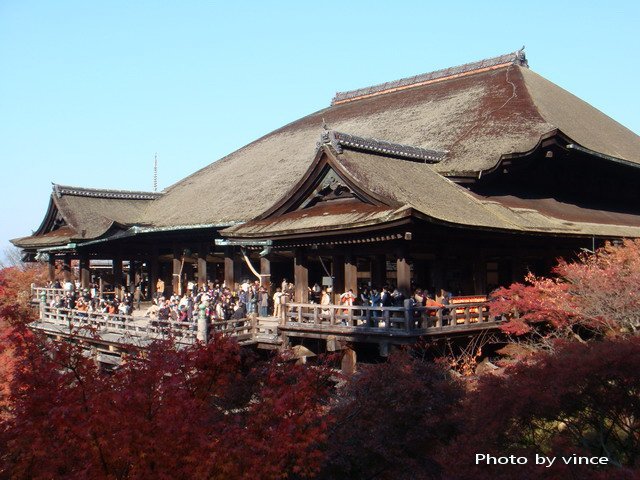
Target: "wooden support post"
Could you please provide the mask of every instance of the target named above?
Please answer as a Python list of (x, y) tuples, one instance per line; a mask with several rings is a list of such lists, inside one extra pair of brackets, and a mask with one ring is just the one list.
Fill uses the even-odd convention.
[(266, 288), (267, 292), (271, 292), (271, 263), (269, 258), (265, 257), (260, 257), (260, 273), (261, 285)]
[(69, 255), (64, 255), (63, 262), (63, 278), (65, 282), (73, 282), (73, 275), (71, 269), (71, 259)]
[(136, 263), (135, 261), (130, 259), (129, 262), (129, 268), (127, 276), (127, 288), (130, 293), (132, 293), (135, 289), (135, 277)]
[(113, 283), (115, 295), (116, 298), (121, 298), (122, 282), (122, 259), (119, 255), (115, 255), (112, 261), (113, 265), (112, 267), (113, 279)]
[(333, 293), (332, 303), (339, 304), (339, 299), (341, 294), (345, 292), (344, 274), (345, 272), (345, 261), (344, 256), (340, 255), (335, 255), (332, 257)]
[(383, 254), (373, 256), (371, 263), (371, 277), (372, 287), (378, 289), (379, 292), (386, 283), (386, 256)]
[(444, 279), (444, 262), (442, 258), (442, 252), (436, 254), (436, 258), (432, 261), (431, 266), (430, 272), (431, 276), (430, 280), (435, 290), (434, 295), (439, 295), (441, 290), (445, 288)]
[(90, 271), (89, 260), (88, 255), (84, 254), (79, 257), (79, 262), (80, 278), (81, 288), (88, 289), (90, 284)]
[(486, 280), (487, 276), (486, 269), (486, 262), (481, 252), (478, 252), (478, 255), (474, 258), (473, 263), (473, 270), (474, 292), (476, 294), (482, 294), (486, 293)]
[(180, 248), (174, 247), (173, 251), (172, 266), (172, 295), (182, 295), (181, 288), (181, 277), (180, 279), (182, 262), (181, 259), (181, 253)]
[[(149, 290), (151, 298), (155, 298), (157, 291), (156, 285), (159, 278), (159, 254), (158, 247), (154, 246), (152, 249), (150, 258), (148, 259), (149, 271)], [(163, 292), (158, 292), (161, 294)]]
[(356, 369), (357, 357), (356, 352), (352, 349), (347, 347), (344, 350), (341, 363), (341, 370), (344, 375), (351, 375), (355, 373)]
[(413, 316), (412, 299), (404, 299), (405, 321), (405, 332), (409, 332), (413, 330), (414, 324)]
[(349, 254), (345, 256), (344, 270), (344, 274), (345, 292), (351, 290), (357, 298), (358, 293), (357, 276), (357, 261), (355, 256)]
[(308, 303), (309, 297), (308, 265), (304, 249), (299, 248), (295, 250), (294, 269), (295, 295), (295, 301), (301, 303)]
[(224, 282), (227, 287), (234, 290), (235, 278), (235, 272), (234, 263), (235, 265), (234, 257), (234, 253), (231, 248), (227, 247), (224, 252)]
[(55, 281), (55, 257), (53, 254), (49, 254), (48, 265), (48, 279), (51, 283)]
[(407, 258), (408, 256), (405, 249), (402, 249), (399, 254), (397, 260), (397, 289), (401, 292), (408, 298), (411, 294), (411, 276), (410, 265)]
[(198, 276), (198, 288), (207, 287), (207, 277), (208, 273), (207, 270), (207, 266), (208, 244), (201, 244), (199, 249), (198, 256), (197, 268)]

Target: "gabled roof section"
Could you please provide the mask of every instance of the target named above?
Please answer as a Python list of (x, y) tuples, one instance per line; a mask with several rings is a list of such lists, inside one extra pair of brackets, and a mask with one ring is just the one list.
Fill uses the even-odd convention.
[(16, 239), (12, 242), (17, 246), (24, 248), (31, 248), (44, 245), (49, 246), (62, 245), (74, 240), (88, 240), (98, 238), (116, 229), (125, 228), (132, 225), (144, 223), (144, 211), (150, 202), (162, 195), (154, 192), (119, 190), (96, 189), (68, 186), (53, 184), (49, 205), (43, 221), (38, 229), (31, 236)]
[(335, 105), (382, 94), (395, 92), (403, 89), (425, 85), (436, 82), (499, 68), (510, 65), (517, 65), (528, 67), (528, 63), (526, 59), (523, 46), (521, 50), (507, 54), (482, 60), (418, 75), (350, 91), (336, 93), (330, 105)]
[[(484, 198), (469, 191), (434, 171), (432, 165), (390, 157), (380, 153), (349, 149), (336, 153), (329, 144), (322, 144), (310, 169), (296, 187), (285, 195), (280, 202), (253, 220), (221, 231), (223, 236), (238, 239), (288, 239), (367, 230), (372, 231), (404, 224), (412, 218), (450, 227), (478, 229), (509, 233), (546, 234), (568, 236), (619, 236), (640, 237), (640, 217), (632, 215), (596, 215), (591, 211), (579, 208), (568, 209), (555, 203), (549, 204), (522, 199), (518, 202), (508, 199)], [(321, 191), (329, 170), (350, 188), (357, 186), (357, 196), (341, 200), (314, 203), (310, 200)]]
[[(317, 140), (325, 131), (323, 124), (335, 131), (366, 139), (382, 139), (389, 143), (448, 153), (430, 167), (442, 175), (459, 179), (473, 179), (497, 166), (504, 156), (530, 151), (552, 132), (562, 131), (581, 147), (640, 165), (640, 137), (586, 103), (526, 68), (525, 63), (507, 55), (507, 64), (500, 59), (486, 62), (484, 67), (465, 67), (460, 75), (443, 75), (435, 81), (341, 103), (301, 118), (272, 132), (196, 172), (168, 188), (162, 196), (149, 203), (145, 218), (151, 226), (166, 227), (188, 223), (209, 224), (245, 222), (256, 217), (281, 199), (283, 193), (292, 189), (313, 163)], [(408, 162), (406, 157), (383, 157), (409, 164), (419, 164), (423, 160)], [(371, 165), (374, 175), (384, 167), (385, 160)], [(183, 205), (195, 206), (185, 217)], [(346, 147), (345, 152), (357, 152)], [(360, 152), (375, 153), (371, 149)]]
[[(275, 203), (256, 218), (262, 220), (299, 210), (315, 206), (319, 203), (343, 202), (348, 199), (353, 203), (365, 204), (373, 207), (396, 208), (401, 205), (391, 199), (370, 192), (365, 186), (361, 185), (351, 177), (348, 171), (336, 159), (335, 155), (344, 151), (337, 142), (335, 132), (328, 132), (322, 136), (312, 164), (298, 182)], [(334, 149), (339, 146), (339, 152)]]

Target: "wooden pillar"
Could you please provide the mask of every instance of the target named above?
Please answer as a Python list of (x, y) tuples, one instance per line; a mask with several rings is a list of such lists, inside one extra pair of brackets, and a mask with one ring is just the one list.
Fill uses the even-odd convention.
[(351, 375), (356, 372), (357, 356), (355, 350), (348, 348), (344, 348), (343, 355), (341, 361), (341, 370), (344, 375)]
[(180, 280), (182, 262), (181, 261), (181, 252), (178, 247), (174, 247), (173, 251), (172, 268), (172, 295), (181, 295), (181, 278)]
[(49, 254), (48, 265), (48, 279), (51, 283), (55, 281), (55, 257), (53, 254)]
[(198, 286), (199, 288), (207, 286), (207, 266), (208, 244), (201, 244), (199, 248), (197, 265), (198, 277)]
[(129, 289), (131, 293), (135, 290), (136, 282), (137, 276), (138, 278), (137, 272), (140, 267), (139, 263), (132, 259), (130, 259), (129, 262), (129, 275), (128, 273)]
[(295, 302), (308, 303), (309, 297), (308, 267), (308, 263), (306, 258), (304, 249), (300, 248), (295, 250), (294, 269), (295, 295)]
[(260, 265), (261, 285), (266, 288), (269, 293), (271, 286), (271, 264), (270, 259), (265, 256), (260, 258)]
[(71, 269), (71, 257), (68, 255), (64, 255), (63, 262), (63, 278), (65, 282), (73, 282), (73, 275)]
[(371, 276), (372, 288), (377, 288), (379, 292), (386, 282), (386, 255), (382, 254), (374, 256), (371, 262)]
[(353, 291), (354, 295), (358, 296), (357, 271), (357, 260), (355, 256), (351, 254), (347, 254), (345, 257), (344, 270), (344, 281), (345, 285), (344, 288), (345, 292), (349, 290)]
[(155, 298), (157, 291), (156, 284), (158, 280), (159, 276), (159, 252), (157, 247), (153, 247), (151, 255), (147, 261), (149, 268), (149, 290), (151, 298)]
[(345, 289), (344, 275), (345, 271), (345, 261), (344, 256), (340, 255), (334, 255), (332, 258), (333, 291), (333, 296), (332, 300), (334, 304), (339, 304), (339, 298), (342, 293), (344, 293)]
[(88, 255), (84, 254), (79, 257), (79, 264), (80, 278), (81, 288), (85, 289), (89, 289), (91, 275), (90, 274), (90, 268)]
[(224, 281), (227, 287), (234, 290), (235, 277), (234, 260), (234, 253), (231, 248), (227, 247), (224, 252)]
[(116, 298), (121, 298), (122, 284), (122, 259), (119, 255), (115, 255), (112, 261), (113, 265), (112, 269), (114, 282), (114, 289)]
[(486, 293), (486, 279), (487, 275), (486, 270), (486, 261), (483, 252), (478, 251), (473, 260), (473, 280), (474, 294), (482, 294)]
[(436, 295), (439, 295), (441, 289), (446, 288), (444, 277), (444, 261), (441, 254), (436, 254), (436, 258), (431, 262), (430, 275), (430, 279), (431, 283), (434, 287)]
[(407, 297), (412, 294), (411, 289), (411, 276), (410, 265), (408, 259), (407, 247), (404, 247), (399, 250), (397, 260), (397, 289)]

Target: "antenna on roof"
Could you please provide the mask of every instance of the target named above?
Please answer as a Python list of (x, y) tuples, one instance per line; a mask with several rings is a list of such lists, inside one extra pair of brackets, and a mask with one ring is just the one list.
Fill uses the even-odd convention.
[(156, 192), (157, 190), (157, 178), (158, 168), (157, 151), (154, 155), (154, 162), (153, 181), (153, 191)]

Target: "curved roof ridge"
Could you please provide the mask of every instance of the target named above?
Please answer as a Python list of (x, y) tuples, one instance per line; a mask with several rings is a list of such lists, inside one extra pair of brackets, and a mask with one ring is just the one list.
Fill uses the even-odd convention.
[(423, 85), (452, 78), (456, 78), (462, 76), (514, 64), (528, 67), (528, 63), (524, 52), (524, 47), (518, 51), (461, 65), (438, 70), (375, 85), (349, 91), (337, 92), (332, 100), (331, 105), (334, 105), (372, 96), (391, 92), (406, 88)]
[(385, 141), (373, 138), (362, 137), (332, 130), (328, 130), (321, 135), (321, 139), (317, 145), (319, 149), (323, 144), (330, 144), (337, 153), (341, 153), (343, 148), (359, 150), (407, 159), (414, 160), (421, 160), (427, 163), (438, 163), (447, 155), (447, 150), (436, 150)]
[(59, 198), (65, 195), (114, 199), (152, 200), (157, 198), (163, 194), (159, 192), (136, 191), (130, 190), (108, 189), (87, 188), (83, 187), (65, 186), (57, 184), (53, 184), (53, 190), (55, 195)]

